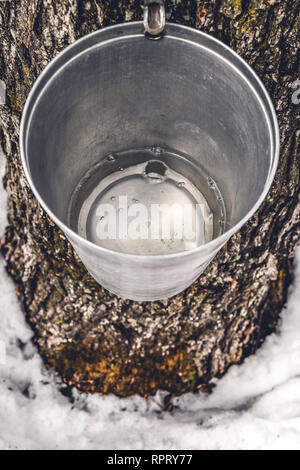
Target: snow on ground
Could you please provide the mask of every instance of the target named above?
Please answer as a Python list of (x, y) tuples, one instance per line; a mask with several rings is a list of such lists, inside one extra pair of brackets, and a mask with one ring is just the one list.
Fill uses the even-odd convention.
[[(269, 337), (261, 349), (241, 366), (234, 366), (223, 379), (219, 380), (214, 393), (209, 396), (188, 394), (173, 401), (176, 407), (172, 413), (160, 412), (164, 394), (160, 393), (146, 400), (139, 397), (120, 399), (113, 396), (104, 397), (79, 395), (75, 390), (73, 403), (59, 391), (61, 385), (56, 377), (44, 369), (42, 362), (31, 342), (32, 332), (26, 324), (14, 290), (14, 285), (5, 272), (4, 260), (0, 260), (0, 449), (156, 449), (300, 449), (300, 248), (296, 258), (296, 280), (290, 291), (288, 306), (283, 311), (280, 332)], [(6, 222), (6, 204), (5, 193), (1, 186), (0, 195), (0, 229), (2, 235)], [(4, 170), (4, 157), (0, 154), (1, 174)]]

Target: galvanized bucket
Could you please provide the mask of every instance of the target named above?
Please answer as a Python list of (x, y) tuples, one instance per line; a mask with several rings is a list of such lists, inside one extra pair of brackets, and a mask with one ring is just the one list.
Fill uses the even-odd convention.
[[(109, 291), (126, 298), (147, 301), (170, 297), (182, 291), (197, 279), (223, 245), (256, 211), (266, 196), (274, 177), (279, 157), (279, 131), (274, 109), (263, 85), (251, 68), (232, 50), (214, 38), (194, 29), (164, 22), (163, 2), (150, 2), (145, 11), (145, 25), (141, 22), (126, 23), (95, 32), (75, 42), (51, 62), (34, 85), (26, 104), (22, 119), (20, 140), (22, 161), (27, 178), (37, 199), (55, 223), (63, 230), (92, 276)], [(150, 221), (144, 215), (162, 206), (172, 212), (162, 212), (162, 218)], [(193, 219), (195, 223), (194, 240), (181, 231)], [(177, 229), (172, 228), (167, 235), (162, 233), (165, 224), (175, 220)], [(181, 208), (192, 208), (178, 223)], [(135, 228), (130, 236), (130, 223)]]

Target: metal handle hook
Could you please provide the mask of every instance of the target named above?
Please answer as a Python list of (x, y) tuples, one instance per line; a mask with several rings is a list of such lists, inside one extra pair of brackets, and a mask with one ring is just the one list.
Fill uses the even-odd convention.
[(166, 20), (164, 1), (162, 0), (145, 0), (144, 7), (144, 21), (145, 33), (154, 39), (160, 37), (161, 33), (164, 31)]

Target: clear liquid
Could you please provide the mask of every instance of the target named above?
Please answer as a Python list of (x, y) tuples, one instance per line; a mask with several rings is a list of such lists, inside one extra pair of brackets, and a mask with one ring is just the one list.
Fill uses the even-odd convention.
[(225, 205), (220, 191), (215, 181), (187, 156), (169, 149), (158, 147), (136, 149), (109, 154), (86, 173), (75, 188), (69, 209), (69, 223), (72, 228), (89, 241), (106, 248), (125, 253), (151, 255), (162, 255), (190, 250), (208, 242), (223, 233), (226, 222)]

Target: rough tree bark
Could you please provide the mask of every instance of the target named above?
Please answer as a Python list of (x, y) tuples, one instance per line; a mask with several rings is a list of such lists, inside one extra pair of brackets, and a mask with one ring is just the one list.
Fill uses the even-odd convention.
[(292, 258), (300, 237), (299, 166), (297, 119), (299, 108), (292, 103), (292, 83), (298, 78), (297, 35), (299, 28), (299, 0), (219, 0), (211, 1), (173, 0), (165, 1), (169, 20), (196, 27), (217, 37), (232, 47), (252, 65), (265, 84), (274, 101), (280, 123), (282, 148), (279, 168), (271, 191), (262, 207), (242, 230), (233, 237), (202, 276), (187, 290), (174, 298), (159, 302), (141, 303), (123, 300), (112, 295), (99, 286), (86, 271), (64, 236), (49, 219), (35, 200), (26, 181), (21, 167), (18, 142), (20, 118), (24, 103), (34, 81), (50, 60), (66, 46), (85, 34), (113, 23), (142, 19), (142, 0), (109, 1), (91, 0), (12, 0), (0, 3), (0, 77), (7, 85), (7, 102), (0, 110), (1, 138), (7, 161), (5, 184), (9, 199), (8, 211), (9, 225), (1, 242), (2, 252), (7, 262), (7, 270), (14, 280), (28, 320), (33, 329), (35, 342), (46, 365), (56, 370), (69, 386), (76, 385), (80, 390), (104, 394), (111, 392), (124, 396), (136, 393), (148, 395), (161, 388), (177, 395), (186, 391), (209, 390), (211, 378), (222, 376), (231, 365), (240, 362), (259, 347), (267, 335), (276, 330), (292, 274)]

